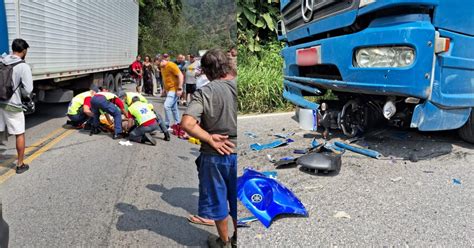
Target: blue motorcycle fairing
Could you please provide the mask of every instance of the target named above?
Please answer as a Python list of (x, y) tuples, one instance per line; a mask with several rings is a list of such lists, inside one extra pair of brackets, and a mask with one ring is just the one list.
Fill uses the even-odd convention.
[(244, 174), (238, 178), (237, 186), (238, 192), (238, 198), (243, 204), (265, 227), (269, 227), (274, 217), (281, 214), (292, 214), (308, 216), (306, 209), (297, 197), (291, 191), (274, 179), (267, 177), (263, 174), (254, 170), (249, 169), (245, 169)]

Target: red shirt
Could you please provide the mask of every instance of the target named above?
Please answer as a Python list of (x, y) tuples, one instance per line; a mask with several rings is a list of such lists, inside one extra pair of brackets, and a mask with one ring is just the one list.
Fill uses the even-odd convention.
[[(156, 123), (156, 119), (151, 119), (153, 120), (150, 120), (142, 124), (141, 126), (150, 126)], [(134, 120), (135, 120), (135, 118), (129, 111), (128, 114), (128, 118), (130, 118)]]
[[(139, 72), (143, 72), (142, 66), (141, 62), (137, 61), (134, 61), (132, 64), (132, 70), (135, 70)], [(142, 75), (137, 75), (134, 73), (132, 73), (132, 77), (141, 79)]]
[(119, 98), (113, 98), (111, 102), (118, 106), (123, 113), (124, 110), (124, 105), (123, 101)]
[(93, 97), (88, 96), (90, 97), (86, 97), (84, 100), (84, 104), (82, 105), (87, 106), (90, 108), (91, 108), (91, 98)]

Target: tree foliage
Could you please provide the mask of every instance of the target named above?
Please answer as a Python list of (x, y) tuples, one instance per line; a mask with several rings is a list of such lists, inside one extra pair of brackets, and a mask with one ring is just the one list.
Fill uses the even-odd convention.
[(238, 0), (237, 3), (238, 43), (248, 48), (252, 52), (260, 52), (262, 49), (262, 44), (269, 41), (276, 41), (276, 32), (277, 22), (280, 16), (279, 7), (279, 0), (257, 0), (253, 1), (247, 0)]
[(140, 0), (139, 37), (139, 53), (153, 55), (159, 53), (169, 53), (175, 55), (179, 53), (197, 53), (198, 50), (206, 50), (215, 47), (221, 47), (225, 49), (232, 44), (236, 44), (237, 34), (237, 27), (235, 19), (235, 1), (231, 0), (206, 0), (202, 1), (188, 0)]

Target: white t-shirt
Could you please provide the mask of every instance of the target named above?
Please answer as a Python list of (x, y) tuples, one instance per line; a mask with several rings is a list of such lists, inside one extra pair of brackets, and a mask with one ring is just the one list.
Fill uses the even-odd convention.
[(196, 80), (196, 88), (198, 89), (204, 86), (209, 83), (209, 81), (205, 75), (203, 74), (199, 76)]
[(200, 61), (194, 61), (194, 62), (190, 64), (185, 67), (185, 83), (188, 84), (196, 84), (196, 71), (200, 66)]

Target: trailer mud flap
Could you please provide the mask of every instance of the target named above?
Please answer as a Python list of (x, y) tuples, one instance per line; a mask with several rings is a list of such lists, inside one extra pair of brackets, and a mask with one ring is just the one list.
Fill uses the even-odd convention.
[(414, 111), (410, 127), (413, 128), (417, 128), (421, 131), (435, 131), (457, 129), (464, 125), (468, 119), (472, 108), (450, 109), (443, 109), (436, 106), (427, 100), (425, 103), (417, 105), (414, 110)]

